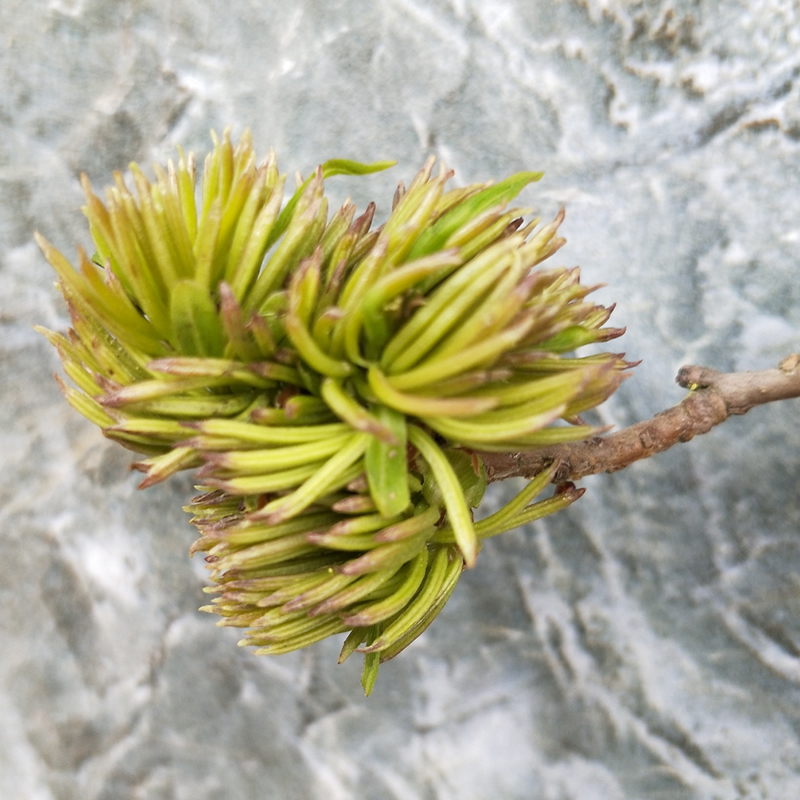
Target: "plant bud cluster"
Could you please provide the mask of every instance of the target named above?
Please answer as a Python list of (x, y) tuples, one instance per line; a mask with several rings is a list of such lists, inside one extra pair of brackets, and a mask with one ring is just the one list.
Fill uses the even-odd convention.
[(207, 158), (199, 192), (192, 155), (156, 169), (154, 183), (132, 164), (133, 192), (118, 172), (101, 201), (84, 177), (86, 213), (97, 252), (90, 258), (81, 251), (77, 270), (41, 236), (37, 241), (56, 272), (73, 324), (67, 335), (42, 331), (57, 348), (73, 387), (63, 387), (68, 401), (109, 437), (147, 457), (136, 464), (148, 487), (185, 468), (197, 469), (199, 495), (188, 508), (201, 535), (191, 552), (205, 552), (215, 598), (205, 609), (221, 616), (220, 624), (248, 629), (242, 643), (261, 653), (284, 653), (346, 631), (341, 660), (357, 650), (366, 654), (363, 686), (372, 688), (379, 663), (393, 657), (424, 631), (451, 595), (463, 568), (473, 566), (483, 539), (565, 507), (581, 494), (574, 488), (535, 503), (551, 476), (542, 472), (505, 508), (477, 523), (472, 519), (487, 484), (480, 451), (514, 451), (585, 438), (595, 433), (579, 416), (615, 391), (629, 365), (620, 354), (569, 355), (576, 347), (617, 337), (623, 331), (604, 327), (612, 310), (589, 302), (577, 269), (534, 269), (565, 243), (557, 234), (563, 211), (550, 223), (524, 222), (525, 209), (506, 207), (539, 173), (519, 173), (501, 182), (447, 189), (452, 173), (428, 161), (407, 188), (400, 183), (386, 224), (373, 229), (374, 203), (359, 216), (350, 201), (330, 215), (324, 181), (335, 174), (366, 174), (392, 165), (330, 160), (299, 185), (287, 203), (274, 152), (258, 164), (248, 132), (233, 146), (227, 133)]

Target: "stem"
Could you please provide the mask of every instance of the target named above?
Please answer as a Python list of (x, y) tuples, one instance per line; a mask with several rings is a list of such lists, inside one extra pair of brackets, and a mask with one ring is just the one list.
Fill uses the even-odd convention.
[(654, 416), (615, 433), (568, 444), (556, 445), (518, 453), (479, 453), (486, 467), (488, 481), (492, 482), (512, 477), (532, 477), (553, 464), (558, 464), (552, 478), (553, 483), (575, 480), (590, 475), (621, 470), (639, 460), (668, 449), (678, 442), (687, 442), (697, 435), (706, 433), (732, 415), (741, 415), (756, 406), (780, 400), (800, 397), (800, 355), (792, 354), (785, 357), (776, 368), (757, 372), (723, 373), (703, 366), (684, 366), (678, 372), (676, 382), (691, 392), (681, 403)]

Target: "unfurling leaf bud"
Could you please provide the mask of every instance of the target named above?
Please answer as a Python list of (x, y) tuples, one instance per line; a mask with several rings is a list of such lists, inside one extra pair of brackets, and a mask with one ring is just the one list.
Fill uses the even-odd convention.
[(563, 508), (581, 495), (573, 486), (535, 503), (551, 476), (541, 473), (506, 507), (476, 524), (471, 511), (482, 501), (487, 479), (479, 451), (512, 451), (585, 438), (594, 432), (577, 415), (605, 400), (619, 385), (628, 366), (621, 355), (563, 356), (578, 347), (616, 337), (623, 331), (604, 327), (611, 310), (589, 303), (577, 270), (537, 268), (565, 242), (557, 235), (564, 211), (547, 225), (523, 224), (524, 209), (506, 207), (540, 173), (522, 172), (501, 182), (446, 189), (451, 173), (429, 161), (406, 189), (400, 184), (387, 223), (371, 231), (374, 204), (358, 219), (350, 201), (329, 218), (324, 180), (335, 175), (362, 175), (392, 166), (335, 160), (323, 164), (283, 203), (284, 180), (273, 153), (258, 165), (249, 132), (234, 146), (227, 132), (206, 161), (200, 192), (196, 189), (193, 155), (156, 169), (153, 183), (133, 164), (133, 192), (118, 173), (103, 203), (84, 177), (85, 213), (98, 252), (92, 261), (80, 252), (78, 271), (41, 236), (37, 241), (55, 270), (73, 322), (67, 336), (46, 331), (76, 388), (64, 388), (69, 403), (120, 444), (148, 456), (137, 464), (147, 487), (182, 469), (196, 468), (201, 493), (188, 508), (201, 535), (191, 551), (205, 553), (215, 599), (203, 609), (220, 615), (220, 625), (247, 629), (242, 642), (260, 653), (284, 653), (348, 630), (340, 661), (357, 650), (367, 654), (363, 685), (369, 693), (380, 663), (397, 655), (427, 628), (447, 601), (464, 567), (473, 567), (483, 539)]

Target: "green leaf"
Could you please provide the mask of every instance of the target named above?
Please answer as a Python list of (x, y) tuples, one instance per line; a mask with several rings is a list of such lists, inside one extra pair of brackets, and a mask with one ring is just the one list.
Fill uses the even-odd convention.
[(405, 416), (399, 412), (384, 406), (377, 406), (374, 413), (382, 425), (389, 429), (394, 436), (396, 443), (390, 444), (373, 436), (367, 448), (365, 455), (366, 474), (371, 494), (380, 513), (385, 517), (393, 517), (406, 509), (410, 502), (410, 494), (408, 486), (406, 444), (407, 434)]
[(223, 331), (217, 310), (206, 288), (194, 281), (182, 280), (175, 284), (170, 301), (170, 315), (173, 331), (173, 343), (182, 355), (195, 356), (221, 356), (223, 351)]
[(411, 442), (428, 464), (438, 485), (447, 514), (449, 523), (453, 529), (455, 538), (468, 568), (474, 566), (479, 546), (478, 540), (473, 524), (470, 510), (464, 489), (454, 468), (437, 443), (425, 432), (420, 428), (412, 425), (409, 429), (409, 438)]
[(545, 351), (559, 353), (572, 351), (597, 340), (598, 336), (598, 331), (587, 330), (584, 326), (571, 326), (556, 334), (548, 340), (537, 344), (537, 348)]
[(378, 652), (386, 649), (397, 640), (404, 636), (423, 619), (430, 610), (443, 587), (450, 563), (448, 548), (440, 547), (435, 552), (433, 558), (429, 559), (428, 568), (422, 584), (417, 593), (412, 600), (387, 626), (375, 642), (363, 649), (365, 653)]
[(393, 430), (379, 420), (376, 415), (370, 413), (350, 394), (343, 387), (342, 382), (326, 377), (321, 383), (320, 390), (323, 399), (332, 412), (354, 429), (363, 432), (369, 433), (388, 444), (398, 445), (399, 442), (394, 435)]
[(352, 480), (362, 471), (360, 462), (371, 438), (368, 434), (354, 433), (349, 443), (341, 448), (338, 453), (325, 462), (301, 485), (292, 493), (273, 500), (253, 515), (250, 519), (264, 519), (273, 524), (283, 521), (299, 514), (323, 495), (347, 485)]
[(322, 164), (323, 179), (337, 175), (349, 175), (353, 176), (370, 174), (386, 170), (396, 165), (396, 160), (388, 160), (373, 162), (368, 164), (346, 159), (330, 159)]
[(390, 618), (407, 606), (418, 590), (426, 574), (429, 557), (427, 549), (422, 548), (408, 564), (404, 571), (402, 580), (390, 595), (346, 611), (343, 617), (343, 621), (347, 626), (360, 627), (367, 625), (375, 625)]
[[(385, 170), (395, 165), (397, 161), (382, 161), (366, 164), (345, 159), (331, 159), (321, 165), (322, 176), (323, 180), (337, 175), (365, 175)], [(281, 213), (273, 229), (269, 238), (268, 248), (282, 235), (288, 226), (297, 205), (303, 193), (317, 173), (312, 173), (297, 189)]]
[(408, 255), (409, 260), (423, 256), (441, 249), (453, 233), (483, 212), (495, 206), (506, 204), (515, 197), (530, 183), (538, 181), (543, 176), (543, 172), (520, 172), (495, 185), (489, 187), (470, 197), (445, 214), (423, 234), (419, 238)]
[(369, 696), (376, 682), (380, 665), (380, 655), (377, 653), (370, 653), (365, 655), (364, 667), (362, 674), (361, 683), (366, 695)]
[(463, 567), (463, 561), (460, 556), (454, 554), (442, 589), (422, 618), (406, 633), (378, 653), (381, 663), (388, 661), (400, 653), (422, 634), (439, 614), (455, 589)]
[(344, 641), (338, 660), (339, 664), (343, 663), (366, 639), (368, 629), (362, 628), (353, 628)]
[[(478, 456), (464, 451), (451, 448), (441, 450), (453, 470), (469, 507), (476, 508), (480, 505), (487, 485), (487, 478), (484, 464)], [(422, 494), (431, 507), (440, 508), (444, 506), (444, 498), (433, 471), (426, 461), (422, 461), (417, 465), (423, 476)]]

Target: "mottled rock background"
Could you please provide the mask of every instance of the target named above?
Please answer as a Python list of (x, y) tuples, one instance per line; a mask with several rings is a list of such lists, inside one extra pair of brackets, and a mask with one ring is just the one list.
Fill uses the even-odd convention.
[(192, 492), (189, 478), (137, 494), (128, 457), (66, 406), (52, 378), (58, 359), (31, 325), (67, 326), (49, 268), (31, 241), (36, 228), (68, 253), (88, 239), (81, 214), (80, 171), (102, 186), (114, 169), (170, 156), (176, 143), (207, 152), (209, 129), (251, 127), (260, 152), (274, 145), (285, 170), (305, 172), (331, 156), (400, 160), (390, 174), (328, 183), (336, 199), (377, 200), (384, 214), (396, 180), (409, 179), (431, 151), (447, 161), (461, 183), (541, 167), (547, 174), (524, 198), (546, 216), (567, 205), (565, 264), (581, 263), (587, 282), (606, 282), (601, 299), (620, 303), (614, 321), (629, 326), (623, 347), (643, 364), (601, 413), (604, 421), (624, 426), (681, 399), (673, 374), (686, 361), (728, 369), (769, 367), (800, 345), (800, 8), (791, 0), (304, 0), (3, 0), (0, 4), (0, 417), (0, 797), (33, 800), (250, 800), (254, 798), (349, 800), (616, 800), (706, 798), (777, 800), (800, 796), (800, 431), (798, 402), (758, 409), (703, 438), (617, 475), (589, 479), (587, 495), (570, 512), (491, 542), (436, 624), (409, 652), (383, 669), (372, 698), (362, 697), (357, 660), (336, 666), (337, 641), (282, 658), (256, 658), (234, 645), (238, 637), (198, 612), (204, 569), (186, 558), (192, 532), (179, 506)]

